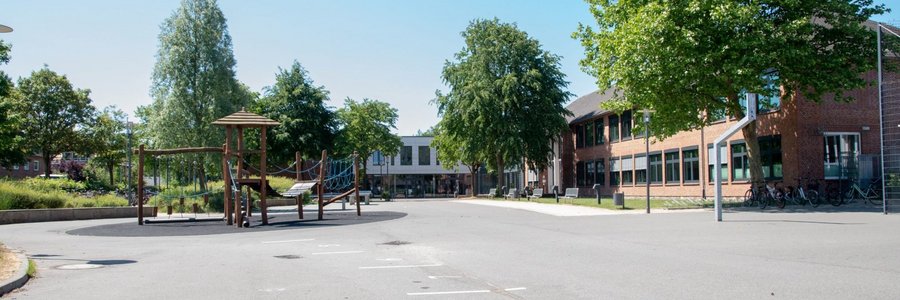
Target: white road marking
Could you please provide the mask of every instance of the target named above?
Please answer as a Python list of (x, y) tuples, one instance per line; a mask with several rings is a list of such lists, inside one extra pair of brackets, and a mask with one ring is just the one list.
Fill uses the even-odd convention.
[[(407, 293), (408, 296), (416, 296), (439, 295), (461, 294), (484, 293), (490, 293), (492, 290), (470, 290), (466, 291), (456, 291), (434, 292), (425, 292)], [(504, 291), (516, 291), (525, 290), (525, 287), (518, 287), (516, 288), (512, 288), (504, 289)]]
[(318, 247), (336, 247), (341, 245), (338, 244), (320, 244), (322, 245), (318, 245)]
[(312, 241), (315, 239), (298, 239), (296, 240), (289, 240), (271, 241), (267, 241), (261, 242), (264, 244), (271, 244), (284, 243), (299, 242)]
[(365, 251), (338, 251), (336, 252), (324, 252), (312, 253), (312, 255), (321, 255), (340, 254), (349, 254), (362, 253)]
[(428, 264), (426, 265), (401, 265), (379, 266), (373, 266), (359, 267), (359, 269), (385, 269), (402, 268), (406, 268), (427, 267), (436, 267), (444, 265), (442, 264)]
[(428, 278), (433, 279), (450, 278), (460, 278), (463, 276), (428, 276)]
[(377, 259), (375, 260), (382, 261), (402, 261), (402, 259), (400, 258), (380, 258), (382, 259)]

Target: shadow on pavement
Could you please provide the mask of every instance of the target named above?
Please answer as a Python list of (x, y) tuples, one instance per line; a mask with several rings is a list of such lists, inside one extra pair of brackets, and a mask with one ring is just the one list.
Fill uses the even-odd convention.
[(296, 213), (269, 213), (269, 225), (262, 225), (258, 214), (251, 218), (251, 228), (241, 228), (225, 225), (225, 221), (217, 222), (171, 223), (138, 225), (136, 220), (132, 222), (102, 225), (82, 228), (66, 231), (71, 235), (94, 236), (125, 237), (189, 236), (202, 235), (257, 232), (268, 231), (351, 225), (391, 220), (406, 217), (406, 213), (386, 211), (364, 212), (361, 217), (351, 211), (339, 213), (335, 212), (325, 212), (323, 220), (317, 220), (316, 212), (305, 212), (303, 220), (298, 220)]

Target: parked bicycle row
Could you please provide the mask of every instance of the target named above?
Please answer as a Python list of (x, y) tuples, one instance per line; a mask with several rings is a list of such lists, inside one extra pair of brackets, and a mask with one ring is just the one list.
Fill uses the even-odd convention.
[(783, 186), (778, 182), (756, 182), (745, 193), (743, 203), (745, 207), (758, 206), (761, 210), (772, 204), (779, 208), (783, 208), (787, 205), (796, 205), (817, 207), (823, 203), (827, 203), (836, 206), (852, 203), (859, 201), (868, 205), (882, 205), (883, 199), (881, 194), (882, 184), (880, 179), (871, 180), (867, 185), (862, 186), (852, 179), (850, 183), (838, 184), (832, 184), (827, 187), (821, 184), (824, 180), (805, 177), (796, 179), (798, 186)]

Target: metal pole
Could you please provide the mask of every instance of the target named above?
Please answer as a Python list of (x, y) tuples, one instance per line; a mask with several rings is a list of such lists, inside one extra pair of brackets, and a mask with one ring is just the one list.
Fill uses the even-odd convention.
[(645, 177), (646, 185), (646, 213), (650, 215), (650, 180), (649, 149), (649, 124), (650, 118), (649, 111), (645, 110), (644, 113), (645, 135), (645, 163), (646, 173)]
[(884, 154), (884, 132), (883, 109), (883, 99), (882, 84), (883, 78), (882, 72), (881, 35), (882, 27), (881, 23), (877, 23), (877, 66), (877, 70), (879, 110), (880, 145), (881, 153), (880, 161), (881, 165), (882, 185), (882, 192), (883, 214), (887, 214), (887, 196), (886, 192), (887, 182), (886, 174), (884, 164), (885, 155)]
[(131, 140), (132, 136), (131, 129), (133, 122), (128, 122), (126, 127), (127, 145), (127, 152), (126, 175), (127, 179), (126, 186), (126, 195), (129, 201), (129, 202), (133, 203), (133, 199), (132, 194), (130, 190), (132, 185), (131, 186), (131, 181), (132, 151)]

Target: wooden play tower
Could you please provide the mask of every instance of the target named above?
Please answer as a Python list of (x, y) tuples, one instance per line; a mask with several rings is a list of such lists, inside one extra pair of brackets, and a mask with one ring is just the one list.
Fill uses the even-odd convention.
[[(243, 110), (212, 122), (213, 125), (225, 126), (225, 143), (223, 147), (223, 175), (225, 183), (225, 209), (226, 221), (228, 225), (234, 224), (241, 227), (244, 215), (240, 213), (241, 201), (241, 187), (246, 185), (259, 188), (261, 219), (263, 225), (268, 225), (266, 196), (269, 188), (266, 176), (267, 163), (266, 146), (267, 139), (266, 128), (281, 125), (277, 121)], [(260, 154), (259, 178), (252, 179), (245, 173), (244, 154)], [(247, 150), (244, 141), (244, 130), (248, 128), (258, 128), (260, 132), (260, 150)], [(233, 157), (237, 158), (236, 178), (231, 178), (228, 161)], [(239, 190), (232, 191), (231, 181), (236, 182)], [(229, 199), (233, 199), (234, 207), (232, 208), (238, 212), (233, 214)], [(250, 200), (247, 204), (247, 211), (250, 212)], [(236, 141), (236, 145), (232, 146), (232, 141)], [(233, 137), (236, 132), (237, 138)]]

